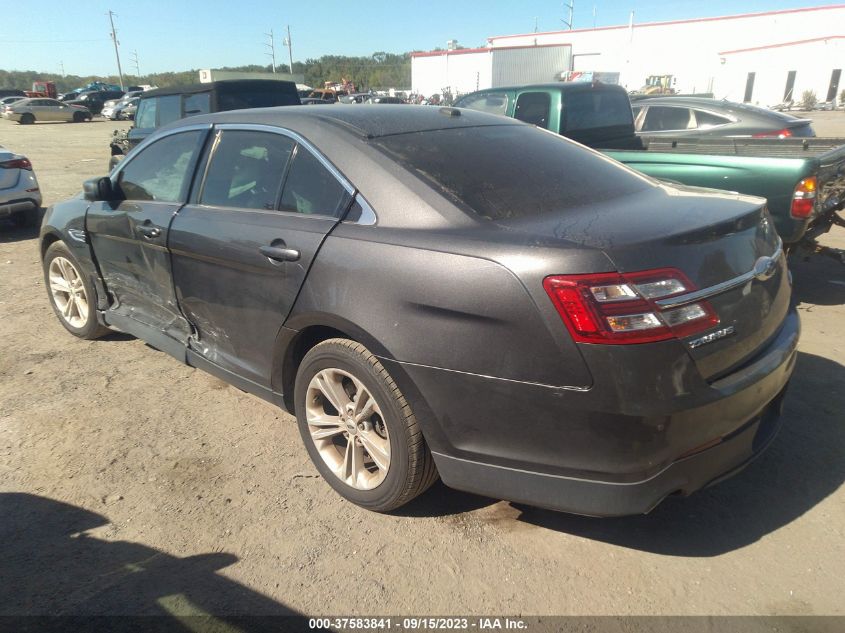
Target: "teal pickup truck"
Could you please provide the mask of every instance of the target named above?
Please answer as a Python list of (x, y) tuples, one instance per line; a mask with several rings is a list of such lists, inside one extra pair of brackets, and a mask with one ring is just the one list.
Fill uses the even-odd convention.
[(737, 138), (641, 137), (636, 134), (629, 96), (621, 86), (577, 81), (549, 84), (487, 89), (463, 96), (453, 105), (516, 118), (560, 134), (598, 150), (638, 171), (659, 179), (695, 186), (727, 190), (765, 197), (779, 234), (787, 246), (818, 236), (844, 221), (835, 213), (845, 206), (845, 139), (811, 138), (776, 139), (762, 138)]

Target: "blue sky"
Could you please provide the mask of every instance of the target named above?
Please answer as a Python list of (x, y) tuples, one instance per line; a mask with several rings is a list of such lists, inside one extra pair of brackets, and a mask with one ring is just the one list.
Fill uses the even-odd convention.
[[(255, 0), (207, 0), (200, 2), (149, 0), (83, 0), (39, 0), (29, 3), (7, 2), (0, 14), (0, 68), (8, 70), (36, 70), (59, 73), (61, 63), (66, 73), (79, 75), (116, 73), (116, 65), (109, 35), (108, 8), (114, 11), (124, 71), (135, 73), (130, 54), (137, 51), (141, 73), (269, 63), (264, 33), (275, 30), (277, 62), (287, 59), (287, 49), (282, 46), (282, 30), (290, 24), (295, 61), (327, 54), (367, 55), (380, 50), (399, 53), (411, 50), (430, 50), (455, 37), (463, 47), (483, 46), (488, 36), (534, 31), (535, 21), (541, 31), (564, 29), (561, 20), (568, 12), (561, 1), (521, 0), (424, 0), (419, 2), (318, 0), (289, 2), (263, 2)], [(574, 28), (592, 27), (594, 6), (597, 26), (626, 24), (632, 9), (638, 22), (669, 20), (837, 4), (837, 2), (790, 0), (675, 0), (575, 0)]]

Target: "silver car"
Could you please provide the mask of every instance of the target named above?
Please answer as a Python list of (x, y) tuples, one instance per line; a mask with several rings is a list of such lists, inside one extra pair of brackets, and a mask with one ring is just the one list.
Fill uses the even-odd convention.
[(26, 157), (12, 152), (0, 146), (0, 218), (11, 217), (18, 225), (33, 225), (37, 223), (42, 200), (40, 188), (31, 163)]
[(28, 98), (13, 103), (2, 112), (4, 118), (24, 124), (29, 124), (39, 121), (54, 121), (77, 122), (90, 121), (93, 115), (86, 107), (70, 105), (48, 98)]

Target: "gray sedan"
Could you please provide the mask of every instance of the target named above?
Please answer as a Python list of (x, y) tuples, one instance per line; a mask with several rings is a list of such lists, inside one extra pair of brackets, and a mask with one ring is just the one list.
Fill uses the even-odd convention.
[(160, 129), (131, 151), (110, 175), (85, 182), (83, 195), (50, 207), (41, 226), (40, 243), (47, 295), (60, 323), (77, 338), (94, 339), (113, 327), (294, 413), (307, 451), (318, 473), (343, 497), (370, 510), (391, 511), (425, 491), (439, 476), (450, 486), (481, 494), (589, 515), (646, 513), (669, 494), (690, 493), (740, 469), (769, 444), (777, 429), (783, 395), (795, 363), (799, 328), (783, 251), (763, 199), (675, 187), (654, 181), (574, 142), (519, 121), (469, 110), (401, 105), (361, 105), (354, 107), (291, 107), (242, 110), (185, 118)]
[(24, 124), (30, 124), (39, 121), (51, 121), (76, 122), (91, 121), (93, 114), (86, 108), (81, 106), (69, 105), (54, 99), (44, 98), (28, 98), (16, 102), (7, 107), (3, 113), (4, 118)]

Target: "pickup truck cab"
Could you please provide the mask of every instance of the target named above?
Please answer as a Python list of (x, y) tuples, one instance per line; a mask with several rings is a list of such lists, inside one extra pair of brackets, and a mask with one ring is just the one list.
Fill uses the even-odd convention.
[(778, 232), (785, 244), (790, 245), (828, 231), (833, 224), (840, 222), (835, 212), (845, 207), (845, 139), (813, 138), (778, 139), (714, 138), (707, 139), (640, 136), (636, 134), (631, 104), (624, 87), (596, 82), (562, 82), (558, 83), (486, 89), (463, 96), (455, 103), (456, 107), (483, 111), (515, 118), (562, 135), (602, 152), (614, 159), (655, 178), (693, 186), (734, 191), (766, 198)]

